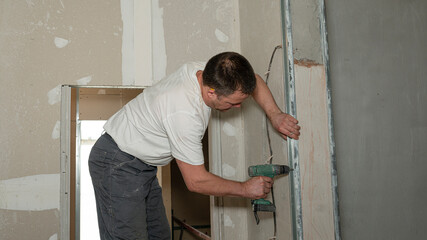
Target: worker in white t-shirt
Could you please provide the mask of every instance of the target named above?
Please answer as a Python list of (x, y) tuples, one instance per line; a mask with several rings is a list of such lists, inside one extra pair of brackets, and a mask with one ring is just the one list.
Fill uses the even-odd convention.
[(147, 88), (109, 119), (104, 127), (106, 133), (102, 135), (92, 149), (89, 159), (89, 165), (95, 192), (101, 239), (170, 239), (171, 235), (162, 200), (161, 189), (156, 178), (157, 166), (163, 166), (175, 159), (188, 189), (202, 194), (218, 196), (235, 196), (253, 199), (264, 198), (270, 191), (273, 181), (270, 177), (255, 177), (243, 182), (227, 180), (208, 172), (205, 168), (202, 147), (202, 140), (210, 118), (211, 109), (223, 111), (238, 107), (251, 95), (266, 114), (275, 129), (284, 137), (298, 139), (300, 134), (297, 120), (291, 116), (282, 112), (276, 104), (268, 87), (259, 75), (255, 74), (249, 62), (240, 54), (232, 52), (224, 52), (213, 57), (206, 63), (195, 62), (186, 64), (177, 71), (151, 87)]

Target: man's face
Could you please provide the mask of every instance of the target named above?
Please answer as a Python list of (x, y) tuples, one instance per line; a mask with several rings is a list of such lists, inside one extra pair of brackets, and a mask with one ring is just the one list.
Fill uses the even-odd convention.
[(250, 96), (246, 94), (244, 94), (240, 91), (235, 91), (235, 92), (227, 96), (220, 96), (218, 97), (215, 93), (215, 97), (212, 102), (213, 108), (220, 111), (226, 111), (232, 108), (239, 108), (244, 100)]

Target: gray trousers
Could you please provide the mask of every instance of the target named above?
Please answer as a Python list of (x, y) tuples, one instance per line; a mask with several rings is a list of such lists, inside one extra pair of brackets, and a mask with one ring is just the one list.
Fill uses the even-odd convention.
[(162, 197), (162, 191), (156, 176), (157, 171), (157, 167), (146, 164), (137, 158), (124, 152), (119, 149), (113, 139), (106, 132), (97, 141), (91, 151), (89, 159), (89, 168), (95, 192), (99, 228), (101, 240), (123, 239), (130, 240), (136, 239), (141, 240), (169, 240), (171, 237), (169, 225), (165, 212)]

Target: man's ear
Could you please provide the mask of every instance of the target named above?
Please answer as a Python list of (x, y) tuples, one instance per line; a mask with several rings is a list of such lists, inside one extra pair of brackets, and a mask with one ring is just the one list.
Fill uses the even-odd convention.
[(215, 89), (209, 87), (208, 91), (207, 92), (209, 97), (215, 97), (216, 96)]

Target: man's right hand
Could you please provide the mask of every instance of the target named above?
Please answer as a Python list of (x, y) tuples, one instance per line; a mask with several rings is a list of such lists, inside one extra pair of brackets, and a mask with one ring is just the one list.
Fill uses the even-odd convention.
[(262, 176), (258, 176), (250, 179), (243, 183), (245, 193), (245, 197), (251, 199), (253, 199), (266, 198), (268, 193), (271, 191), (271, 188), (273, 184), (273, 179), (269, 177)]

